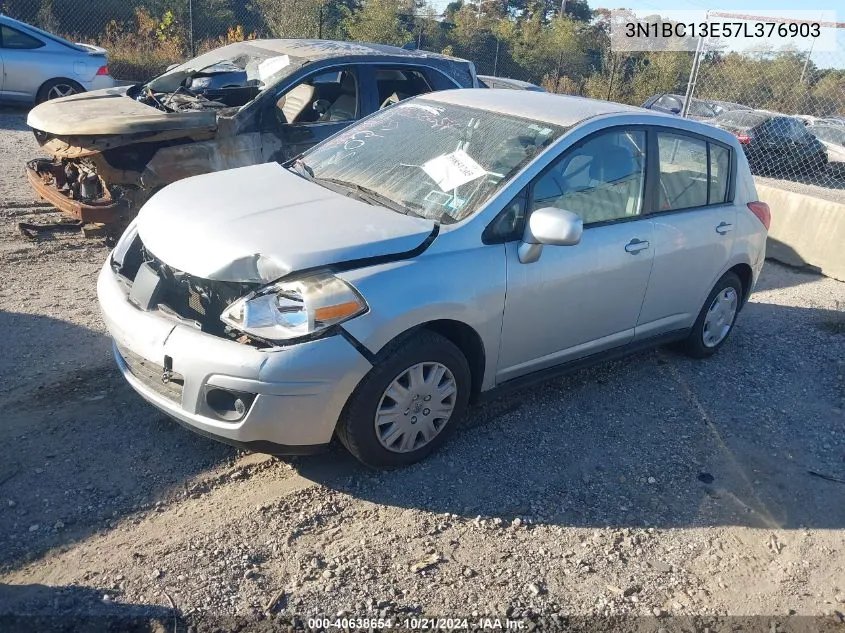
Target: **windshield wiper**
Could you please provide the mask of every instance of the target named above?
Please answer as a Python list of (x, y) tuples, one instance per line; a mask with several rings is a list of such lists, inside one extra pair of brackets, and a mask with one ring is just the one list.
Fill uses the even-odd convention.
[(424, 217), (411, 210), (409, 206), (398, 202), (370, 188), (357, 184), (347, 183), (362, 197), (368, 199), (368, 201), (377, 205), (384, 206), (394, 211), (407, 215), (411, 215), (417, 217)]
[(361, 200), (377, 206), (382, 206), (399, 213), (406, 215), (418, 217), (423, 217), (404, 204), (398, 202), (372, 189), (362, 185), (338, 179), (313, 176), (313, 172), (305, 165), (300, 160), (291, 165), (296, 168), (298, 162), (310, 175), (310, 179), (318, 184), (329, 185), (327, 188), (337, 191), (338, 188), (343, 189), (348, 195), (352, 195)]

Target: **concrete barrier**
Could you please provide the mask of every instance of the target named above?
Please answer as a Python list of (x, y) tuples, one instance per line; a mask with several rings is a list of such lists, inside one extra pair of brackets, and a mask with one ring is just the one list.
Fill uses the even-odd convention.
[(757, 183), (756, 188), (760, 199), (769, 205), (771, 212), (771, 223), (767, 248), (767, 257), (795, 266), (810, 266), (826, 276), (845, 282), (845, 204), (827, 200)]

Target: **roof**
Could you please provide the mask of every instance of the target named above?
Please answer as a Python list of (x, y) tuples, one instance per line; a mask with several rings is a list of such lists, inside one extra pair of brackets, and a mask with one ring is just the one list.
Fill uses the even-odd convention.
[(342, 41), (307, 39), (256, 39), (229, 45), (227, 49), (241, 47), (245, 49), (262, 49), (267, 52), (266, 56), (287, 55), (291, 57), (313, 61), (341, 56), (360, 55), (370, 55), (393, 56), (415, 58), (432, 58), (451, 59), (455, 58), (427, 51), (413, 50), (408, 50), (389, 45)]
[(435, 92), (424, 95), (422, 99), (476, 108), (508, 115), (523, 117), (567, 127), (572, 126), (586, 119), (600, 115), (614, 113), (634, 113), (663, 118), (668, 116), (637, 107), (611, 102), (597, 100), (581, 97), (542, 92), (501, 89), (469, 89)]

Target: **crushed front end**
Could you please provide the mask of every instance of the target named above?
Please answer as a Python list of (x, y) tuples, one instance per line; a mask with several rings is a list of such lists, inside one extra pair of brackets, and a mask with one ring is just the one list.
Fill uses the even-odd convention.
[(31, 160), (26, 165), (27, 178), (37, 195), (54, 206), (62, 212), (84, 223), (115, 224), (129, 208), (129, 202), (124, 196), (114, 197), (99, 172), (95, 163), (88, 159), (52, 159), (40, 158)]

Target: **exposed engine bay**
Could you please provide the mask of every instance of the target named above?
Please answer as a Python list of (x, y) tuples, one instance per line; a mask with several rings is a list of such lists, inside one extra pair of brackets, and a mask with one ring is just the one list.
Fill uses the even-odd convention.
[(252, 101), (260, 92), (259, 86), (235, 86), (212, 90), (205, 90), (196, 93), (186, 86), (181, 86), (173, 92), (156, 92), (146, 86), (135, 86), (127, 94), (137, 101), (156, 108), (164, 112), (181, 112), (201, 110), (218, 110), (235, 107), (240, 107)]

